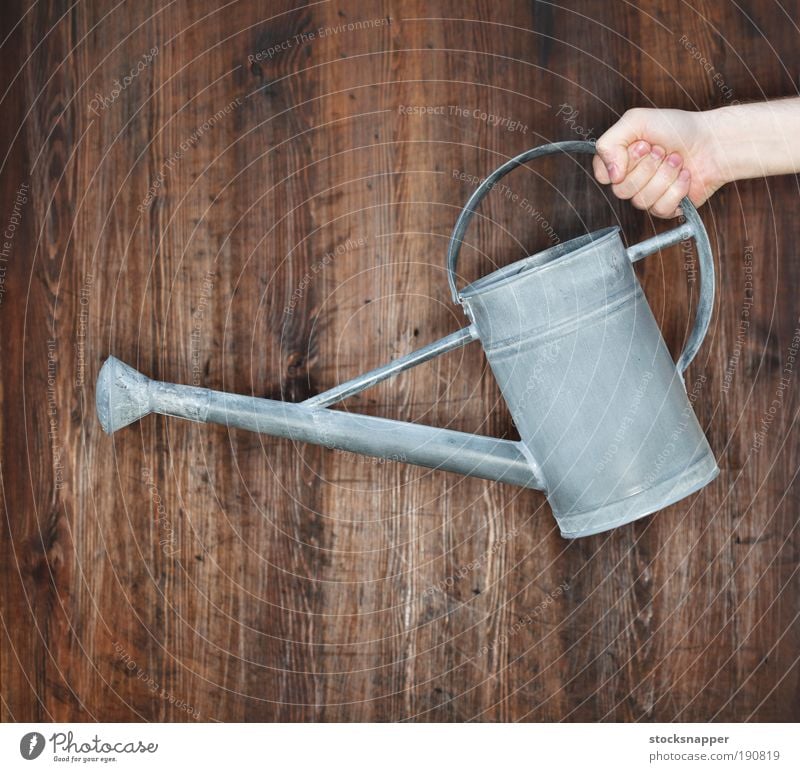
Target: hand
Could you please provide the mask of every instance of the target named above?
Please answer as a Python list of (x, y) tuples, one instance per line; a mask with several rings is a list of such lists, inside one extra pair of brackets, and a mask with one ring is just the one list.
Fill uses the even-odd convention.
[(660, 218), (670, 218), (679, 215), (679, 203), (687, 194), (696, 207), (701, 205), (726, 181), (713, 152), (716, 147), (708, 113), (696, 113), (678, 110), (637, 108), (627, 111), (620, 120), (597, 140), (593, 166), (596, 179), (602, 184), (611, 184), (613, 193), (621, 199), (630, 199), (634, 206)]

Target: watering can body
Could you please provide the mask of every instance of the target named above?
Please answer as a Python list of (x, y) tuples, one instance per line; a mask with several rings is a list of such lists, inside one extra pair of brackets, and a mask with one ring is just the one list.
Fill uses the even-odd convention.
[[(104, 430), (110, 434), (151, 412), (235, 427), (545, 491), (563, 536), (571, 538), (599, 533), (648, 515), (695, 492), (719, 474), (716, 461), (698, 422), (682, 376), (697, 352), (709, 327), (714, 297), (713, 259), (703, 224), (688, 198), (682, 204), (685, 222), (677, 228), (626, 249), (617, 228), (609, 228), (562, 243), (496, 271), (458, 290), (457, 260), (466, 230), (479, 204), (502, 176), (535, 158), (554, 153), (594, 153), (594, 145), (584, 142), (564, 142), (534, 148), (509, 160), (482, 181), (459, 214), (450, 242), (446, 261), (451, 292), (470, 320), (469, 326), (419, 350), (308, 399), (299, 405), (152, 380), (110, 356), (99, 373), (96, 390), (97, 415)], [(475, 340), (479, 340), (518, 430), (520, 442), (477, 436), (455, 431), (332, 410), (330, 406), (387, 378)], [(700, 290), (694, 324), (678, 363), (673, 362), (631, 264), (649, 254), (689, 238), (696, 240), (700, 267)]]
[(604, 531), (651, 513), (698, 490), (718, 473), (716, 462), (688, 398), (681, 375), (671, 357), (616, 227), (609, 228), (559, 245), (486, 276), (460, 292), (461, 301), (477, 333), (531, 463), (536, 466), (563, 537), (582, 536)]

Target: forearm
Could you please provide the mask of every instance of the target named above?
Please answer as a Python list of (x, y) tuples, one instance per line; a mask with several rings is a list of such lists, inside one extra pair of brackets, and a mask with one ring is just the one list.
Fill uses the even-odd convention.
[(800, 98), (789, 98), (769, 102), (727, 106), (703, 113), (702, 118), (707, 124), (710, 149), (714, 156), (723, 182), (767, 176), (800, 172)]

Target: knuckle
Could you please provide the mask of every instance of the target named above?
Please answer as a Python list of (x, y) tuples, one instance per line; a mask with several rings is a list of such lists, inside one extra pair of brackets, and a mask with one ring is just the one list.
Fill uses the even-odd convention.
[(633, 107), (622, 114), (622, 118), (619, 119), (619, 122), (627, 126), (637, 126), (641, 118), (641, 108), (637, 107)]
[(673, 185), (670, 188), (668, 192), (664, 197), (665, 203), (669, 205), (671, 212), (678, 206), (685, 196), (686, 192), (682, 189)]
[(648, 208), (646, 202), (641, 195), (637, 194), (630, 199), (631, 204), (637, 209), (641, 210), (645, 210)]
[(627, 110), (623, 113), (622, 119), (628, 123), (638, 123), (642, 119), (644, 108), (631, 108)]
[(653, 156), (651, 152), (646, 157), (645, 161), (648, 169), (651, 173), (652, 176), (655, 176), (661, 169), (663, 165), (663, 159)]
[(661, 164), (657, 171), (657, 175), (660, 180), (663, 180), (663, 186), (665, 191), (673, 182), (677, 180), (678, 174), (680, 170), (671, 166), (664, 161)]
[(668, 181), (653, 184), (652, 190), (647, 191), (650, 193), (649, 198), (651, 204), (655, 204), (670, 191), (670, 185)]
[(612, 191), (617, 198), (624, 200), (630, 199), (633, 195), (633, 191), (629, 190), (628, 187), (623, 184), (612, 186)]

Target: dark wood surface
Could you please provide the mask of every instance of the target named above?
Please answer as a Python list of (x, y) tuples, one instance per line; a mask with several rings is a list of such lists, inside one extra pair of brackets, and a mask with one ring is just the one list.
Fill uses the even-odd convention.
[[(52, 2), (7, 1), (2, 12), (1, 221), (16, 226), (3, 271), (0, 348), (2, 367), (1, 714), (4, 720), (330, 721), (799, 720), (798, 369), (790, 360), (800, 314), (800, 205), (796, 178), (751, 181), (722, 190), (702, 211), (717, 254), (719, 289), (713, 326), (687, 381), (701, 384), (695, 407), (723, 469), (718, 480), (700, 493), (642, 522), (573, 543), (561, 539), (544, 498), (538, 493), (221, 428), (151, 417), (109, 439), (94, 418), (94, 378), (110, 352), (156, 378), (296, 401), (455, 330), (465, 322), (449, 300), (444, 269), (446, 239), (475, 182), (509, 156), (542, 142), (599, 134), (630, 106), (701, 108), (798, 93), (798, 3), (756, 2), (334, 2)], [(528, 213), (497, 192), (485, 205), (461, 258), (468, 279), (549, 243), (545, 219), (562, 239), (619, 221), (630, 243), (664, 227), (606, 196), (582, 169), (558, 159), (515, 173), (508, 187), (535, 203)], [(345, 409), (514, 438), (514, 430), (478, 346), (470, 346), (350, 400)], [(675, 248), (647, 259), (638, 270), (671, 351), (678, 353), (687, 331), (697, 286), (692, 257)], [(406, 105), (444, 106), (444, 114), (404, 114)]]

